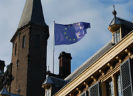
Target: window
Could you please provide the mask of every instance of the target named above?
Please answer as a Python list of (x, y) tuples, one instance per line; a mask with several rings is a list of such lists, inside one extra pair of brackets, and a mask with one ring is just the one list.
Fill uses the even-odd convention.
[(86, 96), (86, 94), (84, 93), (79, 96)]
[(122, 88), (122, 95), (125, 96), (132, 96), (133, 91), (132, 90), (132, 72), (131, 74), (132, 70), (132, 61), (131, 63), (130, 59), (129, 59), (125, 61), (121, 64), (120, 69), (121, 82)]
[(119, 42), (120, 40), (120, 31), (119, 30), (115, 32), (114, 35), (114, 42), (115, 44)]
[(16, 57), (17, 49), (17, 43), (15, 43), (15, 55)]
[(89, 96), (102, 96), (100, 95), (101, 93), (100, 89), (101, 91), (100, 87), (100, 82), (95, 83), (97, 84), (92, 85), (89, 89)]
[(121, 83), (120, 79), (120, 75), (118, 74), (116, 78), (117, 91), (117, 96), (122, 96)]
[(22, 39), (22, 48), (25, 48), (26, 38), (25, 34)]
[(80, 96), (88, 96), (88, 91), (85, 91), (82, 93), (81, 94)]
[(45, 96), (51, 96), (51, 88), (47, 89), (45, 89)]
[(110, 96), (114, 96), (114, 94), (113, 83), (111, 79), (107, 81), (106, 84), (106, 90), (107, 94), (105, 95)]

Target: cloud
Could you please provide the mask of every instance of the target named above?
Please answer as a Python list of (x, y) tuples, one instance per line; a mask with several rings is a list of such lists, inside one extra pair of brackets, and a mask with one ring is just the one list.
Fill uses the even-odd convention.
[(17, 25), (19, 21), (22, 11), (22, 9), (23, 5), (21, 4), (24, 4), (22, 0), (10, 0), (12, 1), (8, 0), (9, 1), (5, 0), (2, 0), (0, 4), (0, 13), (1, 11), (0, 20), (0, 45), (3, 45), (1, 46), (0, 47), (0, 59), (5, 60), (6, 64), (6, 65), (10, 63), (11, 61), (12, 48), (12, 44), (10, 42), (11, 37), (12, 37), (15, 32), (17, 28)]

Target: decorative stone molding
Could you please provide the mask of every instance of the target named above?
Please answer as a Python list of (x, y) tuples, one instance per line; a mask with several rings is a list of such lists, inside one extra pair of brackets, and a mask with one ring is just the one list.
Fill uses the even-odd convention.
[(97, 81), (95, 77), (93, 76), (91, 76), (91, 80), (92, 78), (95, 83)]
[(131, 56), (131, 52), (127, 49), (125, 49), (125, 51), (128, 55), (130, 57)]
[(105, 74), (100, 68), (99, 73), (101, 73), (102, 76), (106, 75)]
[(120, 56), (116, 56), (116, 61), (117, 59), (120, 64), (122, 61), (119, 57)]
[(110, 63), (107, 63), (107, 65), (112, 71), (113, 67)]

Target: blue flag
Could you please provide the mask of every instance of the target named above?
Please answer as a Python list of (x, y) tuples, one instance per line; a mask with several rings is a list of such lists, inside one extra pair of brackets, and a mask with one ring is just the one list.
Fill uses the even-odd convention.
[(66, 44), (67, 45), (72, 44), (77, 42), (83, 38), (87, 32), (86, 33), (87, 28), (90, 28), (90, 23), (80, 22), (79, 23), (69, 24), (70, 25), (55, 24), (54, 32), (55, 38), (55, 45), (61, 45)]

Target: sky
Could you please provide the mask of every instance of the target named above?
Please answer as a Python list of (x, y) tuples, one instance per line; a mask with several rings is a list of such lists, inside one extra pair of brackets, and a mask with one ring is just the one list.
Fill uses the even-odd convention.
[[(53, 73), (53, 41), (54, 23), (53, 21), (60, 24), (71, 24), (79, 22), (88, 22), (91, 24), (91, 28), (87, 29), (87, 33), (83, 39), (76, 43), (71, 45), (63, 45), (55, 46), (54, 61), (54, 73), (58, 74), (59, 67), (58, 66), (59, 62), (58, 58), (60, 53), (63, 51), (68, 52), (66, 53), (71, 53), (72, 58), (71, 65), (71, 69), (72, 73), (75, 70), (94, 54), (96, 52), (105, 45), (112, 40), (112, 35), (110, 31), (109, 33), (108, 26), (109, 24), (113, 18), (112, 12), (113, 10), (113, 5), (115, 5), (117, 13), (117, 16), (124, 19), (132, 22), (133, 20), (133, 9), (133, 0), (42, 0), (43, 11), (44, 15), (45, 21), (49, 27), (49, 30), (50, 36), (48, 40), (47, 61), (47, 65), (49, 66), (49, 70)], [(0, 60), (4, 60), (7, 66), (11, 62), (12, 50), (12, 45), (10, 41), (10, 40), (15, 33), (18, 27), (19, 21), (21, 17), (22, 13), (25, 3), (26, 0), (0, 0), (0, 52)]]

